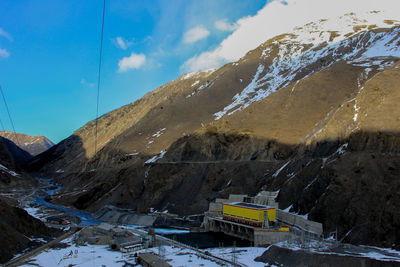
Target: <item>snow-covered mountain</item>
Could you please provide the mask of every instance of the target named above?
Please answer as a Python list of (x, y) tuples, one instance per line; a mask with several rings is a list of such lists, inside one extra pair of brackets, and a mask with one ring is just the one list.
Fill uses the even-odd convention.
[[(379, 11), (366, 13), (363, 19), (356, 17), (354, 13), (344, 15), (335, 20), (321, 20), (317, 22), (312, 22), (302, 27), (296, 27), (292, 33), (278, 36), (263, 44), (258, 50), (262, 48), (261, 58), (264, 62), (260, 63), (252, 81), (239, 93), (235, 95), (232, 103), (219, 112), (215, 113), (216, 120), (227, 114), (230, 115), (239, 110), (245, 109), (254, 102), (264, 99), (277, 90), (307, 77), (339, 61), (343, 60), (352, 65), (367, 67), (366, 72), (377, 66), (381, 68), (392, 65), (394, 61), (387, 57), (400, 57), (399, 36), (400, 29), (397, 28), (390, 32), (373, 31), (373, 29), (384, 28), (394, 24), (399, 25), (399, 22), (385, 20), (381, 16)], [(238, 67), (240, 62), (233, 64)]]
[(94, 122), (89, 122), (71, 136), (32, 160), (29, 168), (56, 177), (63, 188), (56, 201), (83, 209), (95, 210), (107, 204), (136, 209), (149, 207), (181, 214), (197, 213), (206, 210), (210, 201), (234, 193), (256, 194), (261, 190), (279, 191), (280, 208), (287, 208), (323, 223), (326, 232), (338, 229), (340, 237), (350, 242), (390, 246), (398, 243), (400, 236), (396, 232), (400, 218), (398, 212), (400, 200), (398, 193), (400, 169), (400, 110), (398, 105), (400, 98), (400, 21), (386, 20), (383, 12), (373, 11), (361, 15), (347, 14), (333, 20), (320, 20), (295, 28), (292, 32), (273, 37), (237, 61), (216, 69), (185, 74), (147, 94), (143, 98), (100, 117), (96, 155), (94, 145)]

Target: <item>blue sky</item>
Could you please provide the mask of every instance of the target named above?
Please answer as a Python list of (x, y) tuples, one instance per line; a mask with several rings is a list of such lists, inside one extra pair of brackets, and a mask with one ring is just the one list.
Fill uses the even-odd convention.
[[(95, 118), (102, 5), (102, 0), (91, 1), (71, 0), (1, 0), (0, 5), (0, 83), (3, 87), (15, 123), (16, 131), (32, 135), (45, 135), (55, 142), (61, 141), (89, 121)], [(100, 115), (132, 102), (158, 86), (176, 78), (183, 73), (196, 69), (196, 66), (188, 64), (188, 60), (215, 48), (236, 29), (235, 22), (241, 18), (255, 15), (265, 4), (267, 0), (160, 0), (156, 1), (122, 0), (108, 0), (106, 5), (101, 92), (100, 97)], [(6, 129), (11, 130), (4, 103), (0, 102), (0, 117)]]

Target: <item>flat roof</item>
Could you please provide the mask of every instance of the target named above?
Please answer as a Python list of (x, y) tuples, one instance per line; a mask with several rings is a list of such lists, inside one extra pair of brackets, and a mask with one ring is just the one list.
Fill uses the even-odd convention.
[(156, 255), (153, 253), (146, 252), (144, 253), (139, 253), (139, 258), (148, 264), (152, 266), (159, 266), (172, 267), (171, 265), (162, 259), (157, 255)]
[(250, 203), (242, 202), (233, 202), (231, 203), (223, 203), (229, 205), (245, 207), (255, 209), (269, 209), (274, 208), (269, 206), (263, 205)]

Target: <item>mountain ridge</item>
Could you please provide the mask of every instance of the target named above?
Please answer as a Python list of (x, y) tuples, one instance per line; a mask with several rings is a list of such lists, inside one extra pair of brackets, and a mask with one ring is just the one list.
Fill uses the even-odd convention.
[(17, 145), (22, 149), (28, 152), (31, 156), (35, 156), (45, 151), (55, 145), (51, 140), (44, 136), (40, 135), (32, 136), (20, 133), (16, 133), (9, 131), (0, 131), (0, 136), (1, 136), (10, 140)]
[[(210, 201), (235, 193), (256, 194), (261, 190), (279, 190), (278, 200), (282, 209), (290, 208), (291, 212), (306, 214), (312, 219), (324, 223), (326, 234), (338, 227), (339, 236), (349, 242), (388, 246), (399, 244), (400, 236), (394, 233), (400, 219), (398, 212), (397, 176), (400, 170), (400, 111), (397, 104), (400, 96), (399, 80), (400, 74), (400, 29), (395, 21), (370, 24), (360, 19), (354, 24), (354, 15), (350, 14), (344, 17), (346, 31), (316, 31), (316, 23), (296, 30), (309, 32), (305, 42), (298, 42), (294, 34), (284, 34), (270, 39), (238, 61), (214, 70), (185, 74), (147, 94), (143, 98), (99, 118), (99, 152), (94, 155), (93, 120), (54, 147), (33, 159), (30, 164), (31, 170), (41, 171), (43, 175), (56, 175), (55, 180), (64, 187), (52, 198), (55, 202), (93, 211), (107, 204), (139, 210), (152, 207), (182, 214), (198, 213), (206, 210)], [(336, 206), (335, 199), (341, 199)]]

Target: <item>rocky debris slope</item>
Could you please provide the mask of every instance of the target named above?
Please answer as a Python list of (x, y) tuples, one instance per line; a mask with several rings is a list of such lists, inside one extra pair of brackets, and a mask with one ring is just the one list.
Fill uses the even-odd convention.
[(186, 74), (146, 95), (142, 99), (105, 115), (99, 121), (99, 142), (98, 153), (94, 154), (94, 122), (90, 122), (68, 138), (31, 161), (30, 169), (55, 178), (64, 188), (52, 199), (59, 203), (95, 211), (108, 204), (140, 211), (151, 207), (180, 214), (193, 214), (207, 210), (209, 201), (235, 193), (256, 194), (262, 190), (279, 191), (280, 208), (301, 214), (324, 224), (326, 234), (337, 229), (340, 238), (353, 243), (365, 243), (390, 247), (400, 245), (400, 235), (396, 233), (400, 219), (397, 189), (400, 167), (400, 110), (398, 106), (400, 94), (400, 30), (398, 21), (388, 20), (375, 10), (360, 18), (354, 14), (347, 14), (335, 21), (321, 20), (295, 29), (290, 33), (274, 37), (236, 62), (214, 70)]
[(32, 156), (35, 156), (45, 151), (55, 145), (52, 141), (47, 138), (48, 137), (38, 135), (36, 136), (32, 136), (20, 133), (16, 133), (8, 131), (0, 131), (0, 136), (1, 136), (10, 140), (14, 143), (17, 144), (18, 147), (27, 152)]

